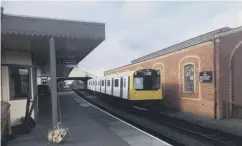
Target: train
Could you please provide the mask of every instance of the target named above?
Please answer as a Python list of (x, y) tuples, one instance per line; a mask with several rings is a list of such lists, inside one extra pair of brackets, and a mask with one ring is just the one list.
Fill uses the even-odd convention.
[(147, 104), (148, 105), (161, 101), (163, 99), (163, 95), (160, 78), (161, 75), (159, 70), (151, 69), (141, 69), (134, 71), (130, 71), (117, 74), (114, 74), (99, 78), (89, 79), (87, 83), (87, 88), (88, 90), (97, 94), (104, 95), (108, 95), (114, 98), (118, 98), (122, 99), (138, 104), (138, 103), (143, 105)]

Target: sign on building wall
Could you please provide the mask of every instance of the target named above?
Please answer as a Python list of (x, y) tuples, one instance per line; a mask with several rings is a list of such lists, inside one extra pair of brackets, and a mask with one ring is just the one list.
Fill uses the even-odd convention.
[(202, 83), (211, 83), (212, 81), (212, 71), (208, 71), (204, 72), (200, 72), (199, 74), (201, 84)]

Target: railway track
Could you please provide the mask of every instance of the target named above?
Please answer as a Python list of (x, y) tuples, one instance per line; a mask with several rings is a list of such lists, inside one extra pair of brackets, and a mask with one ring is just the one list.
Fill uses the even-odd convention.
[(134, 126), (145, 131), (150, 134), (172, 145), (177, 146), (185, 146), (184, 144), (179, 141), (176, 140), (169, 137), (165, 135), (161, 135), (156, 129), (143, 124), (138, 121), (138, 120), (131, 117), (129, 117), (123, 112), (118, 112), (114, 109), (110, 107), (108, 107), (100, 103), (96, 102), (89, 98), (85, 97), (86, 96), (82, 94), (76, 90), (72, 90), (83, 99), (88, 102), (94, 105), (111, 114), (116, 117), (117, 117)]
[[(197, 137), (208, 141), (216, 145), (221, 146), (219, 145), (232, 146), (241, 146), (242, 144), (242, 137), (224, 132), (216, 129), (212, 129), (207, 127), (192, 123), (182, 120), (168, 116), (168, 115), (157, 113), (153, 111), (153, 116), (151, 116), (151, 112), (149, 111), (144, 111), (147, 113), (143, 114), (148, 120), (150, 120), (158, 124), (160, 124), (175, 128), (175, 129), (189, 133)], [(155, 118), (153, 117), (159, 116), (159, 118)]]
[[(112, 103), (112, 105), (115, 104), (115, 108), (118, 108), (123, 110), (128, 113), (130, 113), (143, 118), (155, 124), (167, 126), (167, 127), (172, 128), (187, 135), (189, 135), (194, 138), (206, 142), (213, 144), (211, 145), (226, 146), (241, 146), (242, 144), (242, 137), (223, 132), (216, 129), (213, 129), (193, 123), (192, 123), (182, 120), (175, 118), (169, 116), (156, 111), (146, 110), (142, 108), (134, 108), (131, 106), (126, 106), (123, 109), (123, 105), (119, 103), (119, 104)], [(149, 125), (145, 126), (136, 122), (140, 120), (129, 118), (123, 113), (118, 112), (113, 108), (105, 106), (100, 103), (97, 103), (88, 98), (84, 96), (81, 97), (90, 102), (116, 116), (122, 119), (125, 119), (125, 121), (139, 128), (143, 129), (151, 134), (156, 136), (163, 140), (168, 142), (169, 143), (175, 143), (172, 145), (185, 145), (180, 142), (163, 135), (156, 129), (152, 129)], [(78, 94), (80, 94), (79, 91)]]

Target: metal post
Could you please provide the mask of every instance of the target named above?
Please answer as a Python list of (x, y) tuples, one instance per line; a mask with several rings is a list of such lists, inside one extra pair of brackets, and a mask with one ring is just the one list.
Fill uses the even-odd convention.
[(50, 36), (49, 41), (50, 57), (50, 66), (51, 88), (51, 93), (52, 109), (52, 128), (55, 129), (57, 128), (58, 117), (57, 110), (57, 87), (56, 82), (57, 84), (56, 79), (56, 62), (55, 41), (53, 36)]

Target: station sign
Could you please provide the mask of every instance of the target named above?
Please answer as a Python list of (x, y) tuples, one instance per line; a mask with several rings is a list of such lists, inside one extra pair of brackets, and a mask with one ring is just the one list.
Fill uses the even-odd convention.
[(200, 72), (199, 74), (201, 84), (202, 83), (211, 83), (212, 81), (212, 71), (208, 71), (204, 72)]
[(80, 58), (78, 57), (64, 57), (66, 58), (62, 57), (64, 58), (57, 58), (56, 63), (59, 64), (74, 65), (78, 64), (80, 60)]

